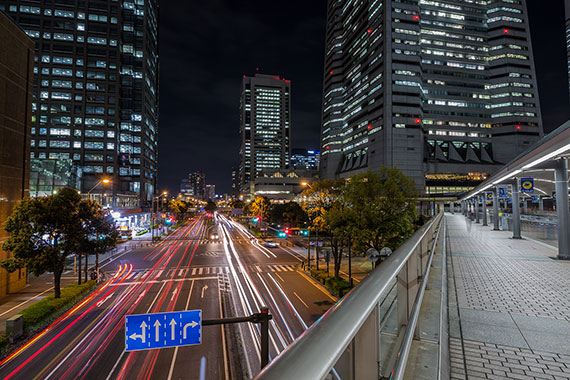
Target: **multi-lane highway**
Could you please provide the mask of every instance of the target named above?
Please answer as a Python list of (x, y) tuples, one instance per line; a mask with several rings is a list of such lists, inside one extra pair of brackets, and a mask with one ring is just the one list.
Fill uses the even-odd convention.
[[(190, 221), (159, 245), (132, 250), (116, 257), (103, 268), (111, 278), (86, 299), (0, 363), (0, 379), (199, 379), (201, 371), (207, 379), (250, 379), (259, 371), (260, 363), (259, 329), (257, 325), (244, 324), (202, 327), (202, 341), (200, 345), (125, 353), (124, 315), (202, 309), (202, 319), (213, 319), (248, 315), (259, 312), (261, 306), (268, 306), (273, 317), (269, 332), (270, 356), (274, 357), (320, 317), (336, 300), (297, 268), (302, 259), (286, 248), (265, 248), (240, 225), (222, 216), (211, 218), (203, 216)], [(219, 239), (208, 240), (212, 228), (217, 229)]]

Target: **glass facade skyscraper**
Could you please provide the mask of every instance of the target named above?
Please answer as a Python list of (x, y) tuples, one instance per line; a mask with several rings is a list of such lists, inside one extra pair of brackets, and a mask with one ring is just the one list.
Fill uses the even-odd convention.
[(82, 171), (80, 190), (85, 194), (103, 178), (110, 178), (113, 184), (93, 189), (91, 193), (97, 200), (116, 208), (132, 208), (149, 207), (156, 185), (157, 166), (158, 102), (158, 7), (155, 0), (118, 1), (114, 0), (55, 0), (51, 1), (29, 0), (0, 0), (0, 8), (16, 21), (35, 42), (34, 92), (32, 109), (31, 158), (35, 160), (60, 160), (71, 163)]
[(288, 169), (290, 164), (291, 104), (291, 85), (290, 81), (274, 75), (267, 75), (257, 74), (252, 77), (244, 76), (242, 81), (240, 111), (240, 165), (239, 170), (241, 194), (254, 194), (254, 182), (263, 170), (271, 170)]
[(427, 194), (450, 194), (465, 191), (520, 153), (543, 135), (540, 110), (526, 4), (521, 0), (440, 0), (328, 0), (321, 142), (321, 176), (325, 178), (346, 177), (369, 168), (375, 171), (384, 165), (401, 169), (416, 182), (418, 189)]

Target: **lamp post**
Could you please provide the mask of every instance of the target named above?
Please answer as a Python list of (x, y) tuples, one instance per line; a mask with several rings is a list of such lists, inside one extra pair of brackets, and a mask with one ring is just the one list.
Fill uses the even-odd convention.
[(105, 184), (107, 184), (111, 182), (111, 180), (105, 178), (98, 181), (87, 193), (87, 196), (89, 200), (90, 198), (90, 193), (97, 187), (102, 183)]
[(163, 196), (169, 195), (167, 191), (163, 191), (160, 195), (154, 196), (152, 197), (151, 204), (151, 241), (153, 241), (154, 235), (155, 220), (156, 220), (154, 208), (154, 200), (157, 199), (157, 214), (159, 206), (158, 203), (160, 198)]
[[(319, 268), (318, 264), (319, 256), (318, 254), (319, 250), (318, 229), (317, 225), (316, 227), (315, 225), (316, 238), (315, 245), (315, 258), (316, 270), (320, 269)], [(308, 241), (307, 262), (307, 266), (310, 271), (310, 227), (308, 230)], [(304, 187), (311, 188), (311, 185), (306, 181), (304, 181), (299, 184)], [(311, 225), (311, 221), (309, 221), (310, 223)]]

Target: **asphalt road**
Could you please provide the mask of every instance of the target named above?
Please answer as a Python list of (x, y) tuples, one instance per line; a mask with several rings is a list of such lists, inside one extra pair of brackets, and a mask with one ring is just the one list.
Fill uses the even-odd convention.
[[(217, 215), (213, 221), (203, 217), (193, 220), (157, 246), (139, 248), (117, 256), (102, 268), (110, 279), (85, 300), (50, 326), (12, 355), (0, 362), (0, 379), (198, 379), (202, 373), (204, 379), (244, 379), (253, 377), (260, 369), (259, 326), (248, 323), (220, 326), (203, 326), (201, 345), (132, 352), (125, 352), (125, 315), (201, 309), (203, 319), (244, 316), (259, 312), (261, 306), (268, 306), (273, 319), (270, 323), (270, 357), (274, 357), (296, 338), (334, 304), (335, 299), (304, 274), (296, 270), (302, 258), (284, 248), (264, 248), (242, 226)], [(205, 232), (214, 221), (219, 233), (219, 240), (209, 241)]]

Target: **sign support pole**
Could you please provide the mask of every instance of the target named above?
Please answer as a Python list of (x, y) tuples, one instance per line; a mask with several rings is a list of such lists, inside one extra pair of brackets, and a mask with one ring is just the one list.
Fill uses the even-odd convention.
[(261, 332), (261, 370), (269, 363), (269, 321), (273, 318), (269, 311), (268, 307), (262, 306), (259, 313), (252, 314), (251, 316), (245, 317), (237, 317), (217, 319), (203, 320), (202, 323), (203, 326), (214, 325), (219, 325), (237, 323), (243, 323), (247, 322), (252, 323), (259, 323)]

